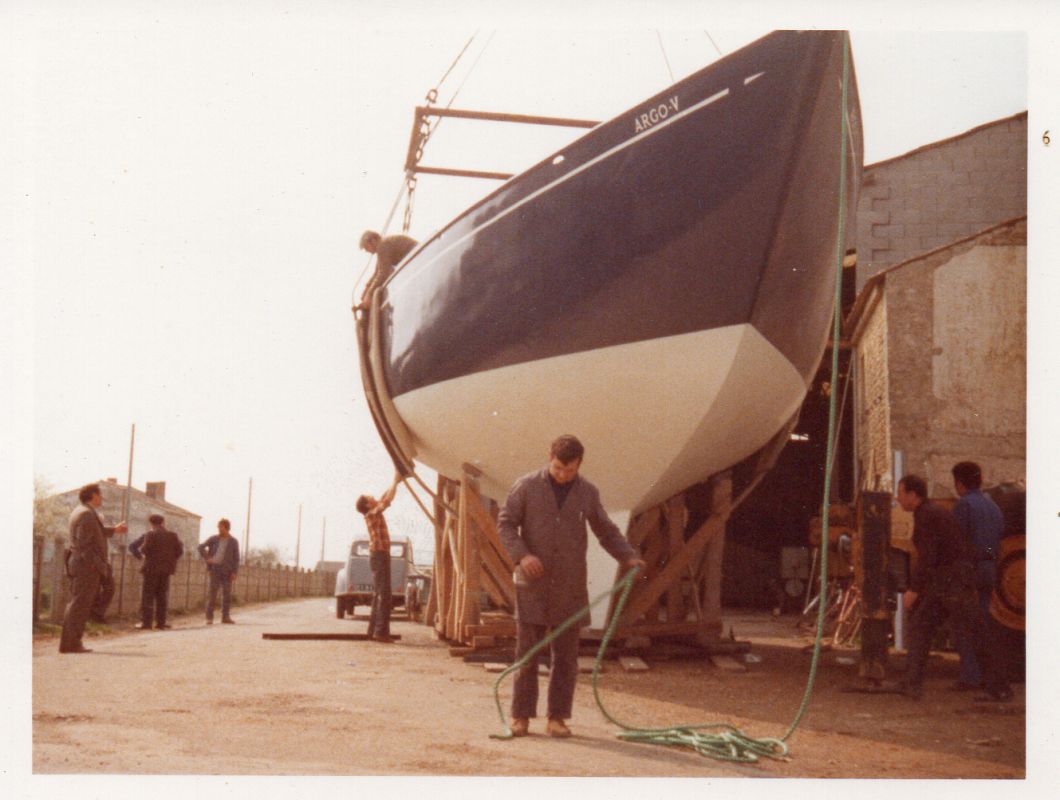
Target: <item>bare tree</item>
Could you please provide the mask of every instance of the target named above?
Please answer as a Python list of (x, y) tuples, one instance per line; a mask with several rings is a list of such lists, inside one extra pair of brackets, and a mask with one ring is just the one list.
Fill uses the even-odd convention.
[(268, 567), (280, 564), (282, 563), (283, 557), (278, 548), (274, 546), (266, 547), (254, 547), (250, 548), (246, 562), (249, 566), (261, 566)]
[(64, 510), (47, 501), (52, 493), (52, 486), (43, 478), (35, 475), (34, 480), (33, 515), (33, 535), (48, 538), (60, 526), (64, 516)]

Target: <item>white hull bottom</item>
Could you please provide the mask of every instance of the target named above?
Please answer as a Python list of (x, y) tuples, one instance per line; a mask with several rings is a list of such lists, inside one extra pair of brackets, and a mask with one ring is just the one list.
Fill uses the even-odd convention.
[[(416, 459), (445, 475), (458, 478), (466, 461), (482, 471), (481, 491), (502, 503), (514, 479), (547, 463), (549, 443), (557, 436), (569, 432), (579, 437), (587, 449), (582, 473), (599, 487), (604, 505), (624, 531), (631, 513), (648, 508), (738, 462), (762, 448), (797, 411), (804, 398), (805, 384), (791, 363), (752, 326), (745, 324), (610, 347), (504, 367), (436, 384), (396, 397), (394, 403), (415, 441)], [(614, 581), (615, 563), (598, 545), (589, 545), (590, 598), (606, 590)], [(604, 602), (593, 614), (593, 626), (601, 624), (607, 609)]]

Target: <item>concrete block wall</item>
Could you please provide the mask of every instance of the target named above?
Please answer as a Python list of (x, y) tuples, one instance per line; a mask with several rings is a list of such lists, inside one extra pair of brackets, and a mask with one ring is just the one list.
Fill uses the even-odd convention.
[[(233, 604), (238, 605), (313, 596), (330, 597), (334, 594), (336, 575), (330, 572), (292, 568), (287, 566), (244, 566), (240, 568), (233, 590)], [(176, 573), (171, 577), (168, 607), (173, 614), (195, 612), (205, 608), (208, 589), (208, 578), (203, 562), (183, 558), (178, 561)], [(116, 584), (116, 592), (107, 612), (107, 618), (113, 620), (134, 620), (138, 618), (143, 581), (139, 562), (126, 555), (123, 568), (121, 556), (112, 554), (110, 560)], [(35, 586), (47, 596), (48, 618), (55, 623), (61, 622), (66, 600), (69, 596), (69, 585), (62, 568), (61, 551), (65, 542), (61, 537), (57, 541), (60, 558), (51, 562), (35, 561)]]
[(959, 460), (975, 460), (983, 466), (985, 485), (1026, 479), (1026, 223), (1025, 219), (940, 250), (890, 272), (886, 275), (887, 363), (891, 447), (903, 453), (906, 472), (919, 472), (928, 482), (931, 496), (944, 497), (952, 494), (951, 466)]
[(959, 136), (923, 147), (911, 153), (866, 167), (857, 213), (858, 291), (870, 277), (883, 269), (1027, 213), (1027, 112), (981, 126)]

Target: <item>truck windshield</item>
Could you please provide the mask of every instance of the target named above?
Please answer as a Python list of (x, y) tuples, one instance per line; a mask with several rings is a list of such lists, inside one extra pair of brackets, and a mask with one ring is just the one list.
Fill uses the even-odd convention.
[[(360, 557), (370, 557), (370, 543), (365, 541), (358, 541), (353, 544), (352, 555)], [(390, 554), (392, 558), (404, 558), (406, 544), (403, 542), (392, 542), (390, 546)]]

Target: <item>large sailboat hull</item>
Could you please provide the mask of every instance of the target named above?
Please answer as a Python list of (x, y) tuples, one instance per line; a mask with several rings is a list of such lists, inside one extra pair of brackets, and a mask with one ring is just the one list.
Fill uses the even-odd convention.
[(514, 479), (544, 463), (549, 442), (561, 433), (575, 433), (588, 448), (583, 472), (598, 486), (608, 509), (634, 513), (754, 456), (775, 439), (798, 411), (826, 344), (832, 309), (841, 210), (852, 221), (861, 166), (861, 126), (852, 68), (844, 85), (844, 35), (840, 32), (774, 32), (594, 129), (492, 193), (411, 252), (377, 299), (375, 382), (384, 422), (417, 460), (456, 478), (466, 462), (480, 469), (483, 493), (501, 500)]

